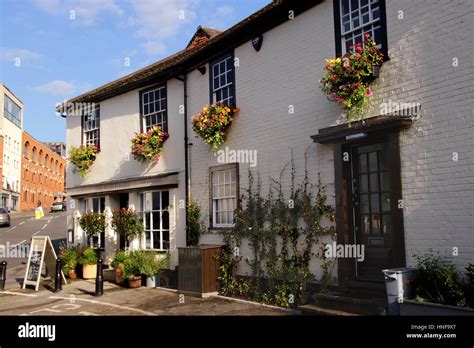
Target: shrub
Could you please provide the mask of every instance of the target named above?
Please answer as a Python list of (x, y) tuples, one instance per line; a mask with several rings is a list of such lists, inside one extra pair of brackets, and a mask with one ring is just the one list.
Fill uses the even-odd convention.
[(158, 262), (156, 260), (154, 251), (142, 250), (137, 250), (135, 251), (131, 251), (127, 257), (124, 262), (124, 277), (126, 278), (132, 276), (142, 276), (140, 275), (151, 276), (157, 274), (159, 270), (158, 266)]
[(79, 260), (79, 263), (82, 265), (93, 265), (98, 263), (98, 258), (95, 250), (89, 247), (88, 247), (83, 250), (82, 255)]
[(415, 292), (418, 300), (450, 305), (462, 306), (466, 306), (466, 302), (464, 293), (462, 280), (460, 278), (453, 263), (439, 255), (434, 255), (431, 253), (416, 256), (417, 261), (414, 284)]
[(187, 209), (187, 222), (186, 226), (187, 232), (187, 244), (193, 246), (199, 243), (200, 236), (204, 229), (202, 225), (200, 220), (201, 216), (200, 206), (195, 202), (189, 201)]
[(72, 146), (69, 151), (69, 160), (73, 166), (73, 170), (76, 174), (77, 171), (83, 177), (85, 176), (92, 166), (100, 150), (98, 146), (92, 144), (87, 146), (81, 145), (77, 147)]
[(144, 228), (140, 217), (137, 213), (130, 209), (121, 208), (113, 211), (111, 223), (112, 227), (119, 235), (123, 236), (128, 239), (130, 237), (139, 235), (143, 232)]
[(71, 270), (75, 270), (77, 265), (79, 261), (80, 252), (79, 247), (75, 246), (72, 246), (68, 247), (65, 245), (61, 245), (60, 248), (60, 253), (59, 255), (62, 261), (62, 269), (65, 274), (66, 274)]
[(79, 225), (87, 234), (90, 237), (104, 231), (107, 225), (105, 219), (104, 215), (97, 212), (88, 212), (83, 214), (81, 218), (79, 218)]
[(123, 268), (123, 265), (128, 258), (128, 254), (124, 251), (119, 251), (116, 255), (112, 262), (111, 262), (110, 266), (114, 269), (118, 268), (121, 265)]

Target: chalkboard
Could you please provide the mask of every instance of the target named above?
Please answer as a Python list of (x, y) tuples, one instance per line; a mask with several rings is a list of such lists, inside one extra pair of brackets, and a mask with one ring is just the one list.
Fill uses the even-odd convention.
[[(23, 284), (23, 289), (25, 289), (26, 285), (34, 285), (37, 292), (41, 278), (43, 263), (47, 264), (46, 271), (53, 272), (55, 271), (56, 255), (49, 236), (34, 236), (31, 241), (30, 250), (25, 277)], [(64, 274), (62, 274), (63, 281), (67, 284)]]
[(42, 258), (42, 251), (33, 251), (28, 269), (28, 271), (27, 280), (32, 281), (37, 281), (40, 275), (40, 271)]

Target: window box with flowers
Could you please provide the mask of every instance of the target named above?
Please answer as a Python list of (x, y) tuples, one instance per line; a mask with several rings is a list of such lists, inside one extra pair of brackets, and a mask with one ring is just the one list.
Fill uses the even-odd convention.
[(210, 145), (213, 152), (217, 150), (218, 146), (224, 143), (230, 127), (239, 109), (235, 107), (224, 104), (226, 103), (218, 102), (210, 105), (207, 105), (198, 113), (194, 116), (192, 121), (193, 129), (197, 135), (203, 138), (204, 142)]
[(135, 135), (131, 141), (131, 151), (135, 159), (141, 163), (154, 162), (158, 162), (162, 151), (164, 142), (168, 139), (169, 136), (168, 133), (162, 132), (161, 127), (157, 126), (151, 127), (151, 129), (144, 133), (135, 133)]
[(377, 47), (370, 35), (366, 33), (364, 43), (354, 45), (351, 50), (341, 58), (331, 59), (327, 59), (325, 68), (326, 74), (320, 81), (322, 91), (327, 95), (329, 99), (343, 106), (345, 115), (349, 123), (358, 120), (363, 120), (365, 113), (370, 109), (370, 99), (372, 92), (369, 86), (371, 81), (378, 76), (379, 67), (383, 64), (383, 55)]
[(80, 173), (81, 177), (84, 177), (90, 170), (94, 162), (97, 157), (97, 155), (100, 151), (100, 148), (96, 145), (92, 144), (87, 146), (81, 145), (77, 147), (72, 146), (69, 151), (69, 160), (73, 166), (74, 173)]

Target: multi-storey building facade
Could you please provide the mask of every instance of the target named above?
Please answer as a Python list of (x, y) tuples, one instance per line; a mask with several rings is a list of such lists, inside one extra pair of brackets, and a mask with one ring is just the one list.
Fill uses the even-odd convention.
[(24, 130), (22, 140), (22, 155), (21, 170), (22, 168), (20, 205), (22, 211), (27, 211), (35, 209), (40, 204), (47, 212), (50, 208), (53, 201), (62, 201), (65, 197), (64, 189), (65, 179), (65, 170), (66, 160), (43, 143), (38, 141)]
[[(336, 210), (336, 236), (326, 236), (326, 242), (364, 245), (366, 254), (363, 264), (352, 258), (338, 259), (333, 275), (342, 287), (350, 280), (382, 280), (381, 269), (415, 264), (414, 254), (434, 249), (453, 259), (460, 269), (474, 260), (473, 216), (474, 196), (472, 165), (474, 92), (472, 88), (472, 40), (474, 4), (468, 0), (450, 3), (379, 0), (345, 0), (313, 1), (302, 2), (276, 1), (222, 33), (200, 28), (187, 48), (172, 56), (69, 101), (73, 103), (95, 103), (95, 115), (67, 116), (67, 147), (89, 143), (88, 133), (95, 132), (92, 142), (100, 141), (101, 152), (88, 175), (83, 180), (68, 167), (68, 188), (76, 203), (76, 215), (91, 208), (99, 211), (127, 206), (142, 212), (148, 230), (135, 247), (172, 251), (173, 266), (177, 264), (176, 247), (185, 245), (185, 215), (181, 201), (197, 201), (201, 208), (208, 232), (200, 238), (202, 243), (221, 243), (226, 230), (232, 227), (239, 196), (248, 185), (248, 170), (259, 175), (263, 192), (267, 192), (273, 178), (278, 178), (283, 167), (293, 159), (296, 169), (296, 181), (302, 182), (305, 166), (313, 183), (321, 177), (330, 203)], [(353, 44), (362, 42), (365, 33), (371, 34), (387, 58), (372, 86), (371, 110), (365, 121), (349, 124), (342, 119), (340, 107), (328, 101), (318, 86), (327, 59), (342, 54)], [(256, 161), (221, 162), (200, 139), (189, 139), (193, 134), (191, 119), (204, 105), (219, 100), (235, 104), (240, 110), (221, 149), (255, 151)], [(170, 134), (158, 165), (142, 166), (128, 156), (132, 133), (146, 130), (150, 124), (166, 125)], [(109, 255), (118, 244), (114, 231), (108, 228), (104, 239)], [(313, 258), (310, 269), (320, 275), (320, 259)], [(286, 196), (291, 191), (288, 177), (281, 184)], [(249, 249), (241, 248), (242, 257), (252, 257)], [(76, 223), (78, 241), (85, 241)]]
[(16, 212), (20, 209), (19, 204), (20, 187), (21, 155), (21, 144), (23, 124), (23, 103), (4, 85), (0, 83), (0, 109), (2, 113), (0, 119), (0, 127), (3, 137), (2, 172), (2, 186), (0, 206)]
[(66, 158), (67, 156), (66, 150), (66, 146), (64, 142), (43, 142), (43, 144), (47, 145), (50, 149), (60, 155), (61, 157)]

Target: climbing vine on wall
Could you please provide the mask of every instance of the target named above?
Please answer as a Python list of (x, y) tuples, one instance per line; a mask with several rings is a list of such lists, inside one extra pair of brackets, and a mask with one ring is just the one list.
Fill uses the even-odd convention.
[[(310, 183), (306, 167), (303, 181), (299, 184), (295, 183), (295, 166), (293, 160), (282, 169), (278, 180), (272, 180), (268, 195), (263, 197), (261, 191), (261, 181), (258, 173), (256, 180), (253, 173), (249, 171), (249, 186), (241, 198), (240, 208), (236, 212), (236, 222), (233, 230), (222, 232), (226, 245), (220, 256), (220, 271), (221, 293), (228, 296), (241, 297), (260, 302), (287, 307), (292, 307), (307, 300), (309, 283), (316, 281), (327, 281), (329, 270), (328, 260), (324, 259), (324, 243), (320, 241), (321, 236), (334, 234), (335, 230), (333, 224), (335, 220), (334, 209), (326, 203), (325, 189), (319, 178), (316, 186)], [(243, 243), (247, 243), (252, 255), (243, 261), (248, 263), (252, 276), (245, 278), (236, 276), (243, 258), (239, 251)], [(321, 257), (323, 274), (322, 279), (316, 279), (310, 270), (310, 261), (312, 257)], [(291, 177), (291, 185), (289, 196), (285, 197), (282, 185), (282, 179), (289, 170)]]

